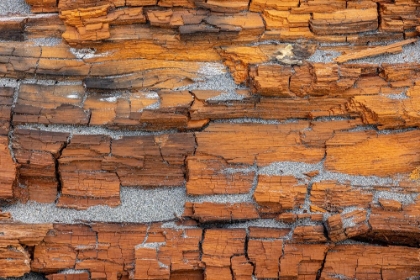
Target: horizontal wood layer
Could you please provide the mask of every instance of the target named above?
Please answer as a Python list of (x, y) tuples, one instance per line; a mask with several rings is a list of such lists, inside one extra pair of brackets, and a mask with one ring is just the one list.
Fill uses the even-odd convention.
[(126, 279), (413, 279), (419, 278), (420, 171), (420, 85), (417, 35), (420, 29), (418, 1), (224, 0), (27, 0), (33, 13), (0, 15), (0, 248), (0, 277), (18, 277), (37, 271), (51, 280)]
[[(203, 229), (191, 227), (183, 229), (164, 228), (161, 223), (143, 224), (103, 224), (99, 223), (85, 224), (43, 224), (28, 226), (11, 223), (2, 223), (3, 234), (1, 238), (2, 244), (14, 244), (0, 247), (3, 253), (0, 262), (2, 276), (18, 276), (31, 270), (48, 274), (47, 279), (61, 279), (66, 274), (59, 274), (64, 269), (89, 270), (92, 278), (123, 279), (177, 279), (183, 275), (197, 279), (220, 277), (229, 279), (233, 277), (246, 278), (254, 274), (258, 278), (299, 277), (315, 277), (321, 270), (321, 279), (333, 279), (338, 274), (350, 278), (368, 279), (382, 273), (387, 279), (411, 277), (417, 275), (419, 267), (419, 248), (391, 246), (374, 246), (367, 244), (336, 245), (332, 244), (310, 244), (300, 243), (298, 239), (289, 240), (276, 229), (253, 227), (248, 235), (245, 229)], [(66, 279), (85, 279), (83, 275), (69, 273)], [(30, 245), (33, 249), (33, 260), (31, 261), (28, 251), (21, 245)], [(257, 231), (265, 231), (264, 236), (256, 235)], [(7, 265), (6, 260), (13, 261), (14, 266)], [(341, 261), (346, 256), (346, 262)], [(25, 236), (20, 233), (26, 231)]]

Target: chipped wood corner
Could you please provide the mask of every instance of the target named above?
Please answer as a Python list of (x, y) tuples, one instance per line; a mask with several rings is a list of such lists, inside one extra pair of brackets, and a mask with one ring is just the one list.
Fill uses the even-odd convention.
[(186, 280), (215, 279), (417, 279), (420, 275), (420, 44), (417, 37), (420, 30), (419, 1), (282, 0), (0, 0), (0, 279), (100, 280), (156, 279)]

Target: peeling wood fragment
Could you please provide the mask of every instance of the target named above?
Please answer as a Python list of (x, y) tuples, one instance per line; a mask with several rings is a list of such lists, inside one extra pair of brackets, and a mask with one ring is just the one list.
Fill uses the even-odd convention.
[(12, 246), (14, 245), (5, 246), (0, 244), (0, 277), (20, 277), (27, 273), (31, 272), (30, 262), (31, 262), (29, 253), (22, 246), (18, 245)]
[(371, 125), (377, 125), (379, 129), (392, 129), (404, 127), (418, 127), (420, 124), (420, 116), (418, 112), (420, 111), (420, 86), (412, 86), (408, 89), (405, 97), (403, 93), (397, 94), (393, 94), (378, 96), (354, 96), (348, 104), (348, 108), (352, 111), (360, 113), (364, 123)]
[(100, 5), (86, 8), (78, 7), (78, 9), (61, 11), (60, 15), (60, 19), (62, 19), (66, 26), (66, 31), (62, 34), (63, 38), (69, 43), (80, 43), (95, 42), (110, 38), (111, 35), (110, 30), (110, 25), (123, 25), (141, 23), (145, 23), (146, 19), (142, 7), (136, 8), (129, 8), (112, 11), (112, 6), (108, 4), (104, 5)]
[(370, 228), (369, 223), (368, 225), (367, 211), (358, 209), (350, 212), (334, 215), (328, 218), (326, 222), (326, 226), (328, 233), (329, 238), (334, 242), (342, 241), (362, 235), (368, 232)]
[(244, 46), (240, 46), (224, 47), (219, 50), (221, 57), (226, 60), (223, 62), (228, 66), (236, 83), (238, 84), (246, 82), (248, 77), (248, 69), (250, 65), (272, 62), (279, 62), (287, 65), (302, 64), (302, 61), (314, 53), (315, 49), (315, 45), (311, 44), (294, 45), (288, 44), (265, 44), (267, 45), (251, 46), (252, 47)]
[(39, 244), (44, 238), (49, 230), (53, 228), (53, 224), (38, 224), (34, 226), (27, 224), (22, 224), (10, 222), (5, 223), (0, 223), (1, 227), (0, 243), (7, 245), (17, 245), (19, 244), (29, 246), (35, 246)]
[(401, 52), (402, 50), (402, 46), (404, 46), (413, 43), (417, 41), (417, 39), (408, 39), (403, 41), (395, 43), (385, 46), (380, 46), (369, 49), (364, 50), (353, 53), (342, 55), (336, 58), (335, 61), (339, 63), (343, 63), (348, 61), (351, 60), (363, 58), (367, 57), (381, 55), (379, 54), (392, 53)]

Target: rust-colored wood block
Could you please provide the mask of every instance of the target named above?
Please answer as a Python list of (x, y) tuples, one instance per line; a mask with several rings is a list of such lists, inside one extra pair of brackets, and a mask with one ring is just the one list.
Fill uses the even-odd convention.
[[(252, 72), (251, 76), (253, 89), (254, 92), (260, 94), (264, 96), (289, 97), (293, 96), (289, 88), (290, 78), (293, 72), (292, 68), (288, 66), (274, 65), (260, 65), (257, 70)], [(256, 76), (252, 76), (255, 71), (257, 74)]]
[(311, 118), (333, 116), (348, 116), (350, 115), (345, 107), (348, 101), (346, 98), (327, 98), (321, 97), (299, 98), (281, 98), (259, 97), (260, 98), (251, 97), (247, 98), (245, 94), (244, 100), (238, 100), (214, 101), (208, 100), (202, 101), (197, 98), (192, 105), (190, 112), (191, 119), (196, 120), (219, 119), (242, 118), (259, 118), (269, 120), (284, 120), (292, 118)]
[(82, 107), (82, 101), (84, 97), (84, 90), (83, 86), (50, 86), (25, 84), (20, 87), (18, 100), (13, 112), (13, 122), (15, 125), (20, 124), (34, 123), (45, 124), (63, 124), (86, 125), (88, 124), (90, 116)]
[[(380, 277), (385, 279), (400, 278), (407, 278), (418, 274), (418, 256), (419, 250), (416, 248), (411, 248), (395, 246), (385, 247), (381, 247), (365, 245), (337, 245), (327, 253), (326, 260), (321, 275), (321, 279), (334, 279), (334, 275), (341, 275), (344, 277), (362, 279), (370, 279)], [(342, 263), (345, 258), (346, 262)]]
[(401, 173), (409, 173), (416, 167), (420, 150), (416, 139), (420, 139), (420, 135), (418, 131), (411, 131), (386, 135), (379, 135), (373, 131), (365, 131), (363, 132), (350, 132), (352, 133), (340, 132), (336, 133), (333, 138), (327, 141), (327, 155), (325, 165), (328, 170), (356, 175), (375, 176), (379, 176), (383, 177)]
[(324, 226), (322, 225), (308, 225), (306, 226), (298, 226), (294, 229), (293, 236), (292, 235), (293, 242), (300, 243), (300, 242), (305, 243), (323, 243), (327, 241), (327, 237), (324, 234)]
[(155, 136), (135, 136), (125, 137), (112, 141), (112, 155), (102, 162), (102, 169), (104, 170), (116, 172), (123, 186), (145, 186), (149, 187), (158, 186), (179, 186), (183, 184), (185, 171), (184, 162), (187, 156), (193, 153), (195, 145), (194, 136), (190, 133), (180, 134), (166, 134)]
[(0, 243), (7, 245), (16, 245), (21, 244), (27, 246), (34, 246), (39, 244), (45, 237), (49, 230), (53, 229), (53, 224), (38, 224), (35, 226), (28, 224), (22, 224), (10, 222), (1, 223), (1, 228)]
[[(189, 195), (200, 195), (223, 194), (244, 194), (249, 192), (252, 186), (255, 175), (255, 171), (242, 171), (240, 165), (236, 165), (228, 164), (219, 158), (207, 156), (193, 156), (187, 158), (187, 171), (188, 169), (186, 189)], [(238, 168), (236, 171), (234, 167)]]
[(366, 233), (371, 229), (368, 223), (367, 212), (366, 210), (357, 209), (349, 212), (333, 215), (326, 220), (326, 226), (328, 233), (329, 238), (333, 241), (336, 242), (355, 237), (362, 235)]
[(404, 211), (387, 211), (380, 208), (373, 208), (369, 218), (370, 231), (364, 234), (364, 236), (371, 240), (375, 240), (389, 244), (417, 246), (418, 242), (416, 241), (420, 233), (419, 227), (417, 225), (419, 221), (418, 209), (418, 201), (417, 203), (404, 207)]
[(170, 271), (169, 267), (165, 266), (166, 265), (160, 263), (157, 258), (157, 250), (153, 248), (137, 248), (136, 251), (136, 263), (135, 261), (136, 271), (133, 279), (170, 279)]
[(397, 97), (403, 93), (377, 96), (373, 95), (365, 96), (355, 96), (349, 103), (349, 109), (352, 111), (358, 112), (362, 117), (364, 123), (371, 125), (377, 125), (379, 129), (391, 129), (409, 127), (419, 127), (419, 119), (416, 113), (420, 107), (420, 86), (414, 86), (407, 89), (406, 97), (402, 96), (401, 99), (396, 99), (392, 97)]
[(252, 263), (256, 264), (255, 265), (254, 275), (258, 278), (278, 278), (279, 272), (279, 260), (282, 256), (283, 240), (248, 240), (248, 256)]
[(112, 96), (105, 96), (102, 94), (93, 94), (88, 96), (84, 104), (84, 109), (91, 111), (91, 116), (89, 124), (93, 126), (106, 126), (115, 129), (135, 129), (139, 127), (146, 130), (159, 131), (157, 130), (175, 129), (184, 130), (189, 128), (189, 122), (188, 111), (193, 100), (193, 96), (186, 91), (177, 92), (163, 91), (157, 92), (138, 92), (129, 94)]
[(13, 188), (16, 181), (16, 165), (11, 156), (9, 148), (9, 140), (7, 136), (0, 136), (0, 169), (2, 170), (0, 180), (0, 199), (12, 199), (14, 195), (13, 192)]
[(299, 185), (297, 179), (292, 176), (273, 176), (259, 175), (258, 184), (253, 196), (256, 203), (260, 206), (258, 210), (262, 213), (279, 213), (288, 210), (292, 210), (302, 205), (305, 199), (307, 191), (307, 185)]
[(204, 238), (202, 245), (202, 252), (203, 254), (201, 260), (206, 265), (205, 274), (206, 279), (216, 279), (216, 277), (222, 277), (218, 279), (227, 279), (231, 277), (230, 267), (231, 263), (230, 261), (233, 256), (245, 255), (245, 242), (246, 232), (242, 229), (209, 229), (205, 231)]
[(58, 182), (58, 174), (56, 173), (57, 161), (68, 140), (69, 133), (53, 132), (24, 129), (15, 129), (12, 145), (16, 161), (20, 166), (18, 170), (19, 173), (18, 182), (25, 187), (22, 191), (21, 199), (25, 201), (29, 199), (35, 201), (46, 203), (54, 202), (57, 196)]
[(31, 269), (36, 272), (51, 273), (66, 269), (70, 269), (75, 267), (76, 261), (76, 254), (75, 250), (70, 247), (70, 245), (64, 244), (48, 244), (40, 243), (36, 248), (34, 252), (34, 258), (31, 264)]
[(14, 245), (0, 245), (0, 277), (20, 277), (31, 271), (30, 264), (30, 256), (28, 252), (22, 246), (18, 245), (12, 246)]
[[(248, 124), (231, 124), (217, 123), (209, 125), (204, 132), (196, 133), (198, 147), (196, 151), (197, 154), (203, 153), (224, 158), (229, 163), (242, 163), (252, 165), (255, 161), (259, 165), (267, 165), (273, 162), (280, 161), (302, 161), (310, 163), (314, 163), (320, 161), (324, 154), (324, 149), (320, 148), (310, 148), (298, 143), (299, 133), (298, 131), (307, 126), (307, 122), (299, 122), (295, 123), (274, 125)], [(218, 142), (218, 149), (214, 150), (214, 143)], [(234, 140), (235, 145), (232, 144)]]
[(280, 278), (304, 278), (312, 279), (317, 277), (318, 273), (322, 267), (324, 260), (328, 250), (328, 245), (320, 244), (285, 244), (284, 247), (283, 254), (280, 260), (280, 272), (279, 274)]
[(111, 152), (111, 138), (101, 135), (74, 135), (70, 141), (64, 149), (58, 161), (61, 186), (61, 195), (56, 206), (80, 209), (85, 209), (91, 206), (100, 205), (118, 206), (120, 203), (119, 192), (120, 194), (120, 181), (116, 173), (111, 171), (105, 173), (102, 168), (103, 161), (108, 157)]
[(368, 208), (372, 201), (373, 195), (367, 192), (364, 192), (362, 188), (352, 188), (351, 186), (347, 185), (340, 184), (334, 181), (322, 181), (313, 184), (311, 191), (310, 198), (312, 205), (319, 207), (324, 211), (336, 212), (342, 210), (347, 207), (355, 207)]
[(253, 274), (254, 267), (253, 266), (247, 258), (243, 255), (239, 256), (236, 256), (232, 257), (231, 262), (232, 274), (235, 279), (249, 279)]
[(256, 208), (253, 203), (218, 203), (205, 202), (201, 203), (192, 203), (192, 214), (191, 218), (195, 219), (202, 223), (215, 222), (233, 222), (258, 219), (260, 217), (258, 213)]
[[(181, 273), (191, 273), (193, 277), (202, 277), (203, 273), (202, 272), (203, 266), (200, 259), (200, 252), (199, 245), (202, 240), (202, 228), (190, 228), (192, 229), (178, 230), (165, 230), (165, 245), (160, 247), (159, 246), (158, 254), (159, 260), (166, 265), (171, 267), (171, 278), (174, 274)], [(199, 272), (196, 276), (193, 272)]]
[(249, 227), (249, 237), (252, 238), (261, 239), (268, 238), (266, 239), (275, 238), (277, 239), (286, 237), (289, 233), (291, 229), (283, 228), (285, 229), (277, 228), (256, 227)]
[(57, 7), (58, 1), (56, 0), (26, 0), (27, 4), (31, 5), (31, 12), (34, 13), (46, 13), (57, 12), (58, 10), (58, 5)]
[(11, 108), (13, 104), (13, 102), (14, 88), (10, 87), (4, 87), (0, 88), (0, 135), (7, 135), (9, 131), (10, 127), (11, 113)]

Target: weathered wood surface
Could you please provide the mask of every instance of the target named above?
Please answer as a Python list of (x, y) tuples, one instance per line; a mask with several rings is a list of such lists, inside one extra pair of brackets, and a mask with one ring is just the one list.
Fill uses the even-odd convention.
[[(419, 1), (262, 0), (26, 0), (32, 11), (3, 13), (0, 19), (0, 277), (19, 277), (34, 271), (50, 280), (125, 279), (389, 279), (417, 279), (420, 275), (420, 65), (418, 35), (420, 30)], [(165, 191), (178, 197), (160, 197)]]

